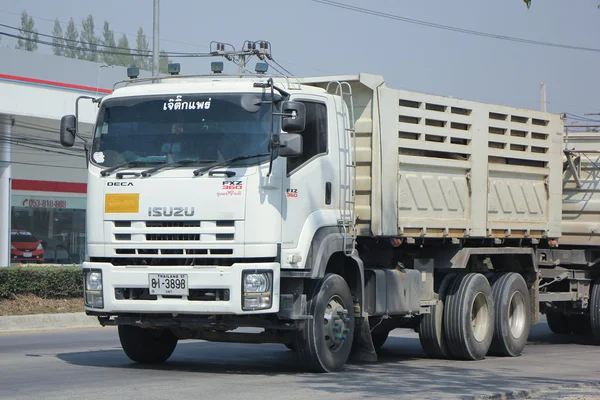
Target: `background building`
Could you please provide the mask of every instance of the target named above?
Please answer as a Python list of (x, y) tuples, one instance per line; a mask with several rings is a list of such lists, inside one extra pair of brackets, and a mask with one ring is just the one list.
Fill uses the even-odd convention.
[[(110, 93), (114, 82), (127, 79), (126, 68), (8, 48), (0, 48), (0, 147), (0, 241), (0, 266), (7, 265), (2, 258), (8, 252), (13, 263), (19, 263), (26, 260), (54, 263), (81, 263), (85, 257), (86, 233), (85, 217), (87, 172), (84, 145), (79, 139), (73, 148), (63, 148), (59, 142), (60, 118), (66, 114), (75, 114), (75, 101), (80, 96), (102, 96)], [(97, 106), (87, 99), (79, 102), (80, 131), (85, 138), (90, 139)], [(28, 245), (32, 240), (41, 241), (43, 252), (33, 250), (39, 246)], [(149, 72), (142, 71), (141, 76), (152, 76)], [(13, 241), (13, 248), (6, 244)]]

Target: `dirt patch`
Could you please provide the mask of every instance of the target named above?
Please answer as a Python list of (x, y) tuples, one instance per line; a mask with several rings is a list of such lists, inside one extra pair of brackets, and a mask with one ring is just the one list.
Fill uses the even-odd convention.
[(17, 295), (10, 299), (0, 299), (0, 316), (19, 315), (54, 313), (59, 313), (84, 312), (83, 298), (51, 299), (44, 299), (34, 295), (28, 294), (23, 295)]
[(545, 400), (596, 400), (600, 399), (600, 384), (596, 383), (592, 383), (588, 384), (583, 384), (578, 386), (559, 389), (541, 391), (526, 397), (526, 399)]

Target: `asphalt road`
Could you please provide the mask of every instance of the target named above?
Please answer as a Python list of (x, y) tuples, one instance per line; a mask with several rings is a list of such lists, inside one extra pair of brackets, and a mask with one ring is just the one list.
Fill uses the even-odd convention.
[(149, 367), (131, 363), (121, 351), (115, 328), (110, 328), (17, 334), (0, 334), (0, 399), (7, 399), (183, 399), (191, 398), (296, 399), (316, 398), (339, 399), (363, 398), (428, 399), (473, 398), (503, 394), (523, 395), (524, 390), (534, 390), (531, 399), (567, 398), (579, 399), (600, 398), (600, 349), (581, 339), (552, 335), (544, 322), (532, 327), (530, 342), (523, 356), (516, 358), (488, 358), (482, 361), (472, 362), (427, 359), (422, 351), (416, 334), (408, 330), (396, 330), (384, 346), (380, 361), (376, 364), (349, 364), (343, 372), (332, 374), (315, 374), (303, 372), (294, 353), (279, 344), (252, 345), (190, 341), (181, 342), (166, 365)]

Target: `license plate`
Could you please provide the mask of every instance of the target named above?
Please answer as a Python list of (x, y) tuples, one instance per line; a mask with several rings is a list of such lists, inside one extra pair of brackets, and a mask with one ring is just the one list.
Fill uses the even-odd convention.
[(149, 280), (149, 291), (151, 295), (182, 295), (186, 296), (189, 294), (188, 283), (188, 278), (186, 274), (149, 274), (148, 278)]
[(32, 257), (32, 253), (30, 252), (24, 252), (23, 255), (23, 257), (28, 257), (26, 258)]

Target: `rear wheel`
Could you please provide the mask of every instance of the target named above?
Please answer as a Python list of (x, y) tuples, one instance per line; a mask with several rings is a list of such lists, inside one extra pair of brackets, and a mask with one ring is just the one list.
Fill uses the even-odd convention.
[(443, 279), (438, 292), (438, 302), (430, 308), (430, 314), (426, 314), (421, 317), (419, 328), (419, 338), (423, 349), (429, 357), (441, 359), (448, 358), (449, 353), (446, 342), (443, 326), (443, 321), (444, 305), (446, 301), (446, 292), (457, 274), (449, 274)]
[(565, 314), (561, 312), (553, 311), (548, 311), (546, 315), (548, 325), (551, 331), (556, 334), (566, 334), (570, 333), (570, 330), (568, 320)]
[(295, 340), (290, 342), (284, 343), (284, 344), (288, 349), (295, 352), (296, 350), (296, 345)]
[(492, 342), (494, 317), (494, 305), (491, 288), (489, 282), (481, 273), (468, 273), (457, 276), (453, 282), (446, 296), (446, 308), (443, 316), (444, 330), (447, 340), (448, 349), (454, 358), (468, 360), (477, 360), (485, 358)]
[(135, 326), (119, 325), (118, 330), (119, 338), (123, 349), (126, 355), (133, 361), (140, 363), (163, 363), (171, 356), (177, 344), (178, 340), (176, 336), (168, 329), (145, 329)]
[(497, 278), (492, 286), (492, 293), (494, 301), (495, 313), (494, 334), (489, 354), (509, 356), (519, 356), (522, 352), (527, 342), (530, 328), (530, 300), (528, 290), (525, 281), (521, 275), (516, 273), (502, 273)]
[(346, 281), (340, 276), (335, 274), (328, 274), (319, 283), (308, 305), (309, 313), (313, 318), (306, 321), (303, 328), (298, 332), (295, 345), (296, 351), (301, 359), (312, 372), (334, 372), (340, 370), (348, 359), (352, 346), (354, 332), (353, 309), (353, 300)]
[(590, 318), (591, 330), (595, 341), (600, 344), (600, 278), (597, 278), (592, 287), (591, 293), (590, 304)]
[(567, 317), (569, 329), (572, 334), (576, 335), (587, 336), (591, 334), (592, 330), (591, 329), (591, 319), (589, 315), (585, 314), (572, 314)]

